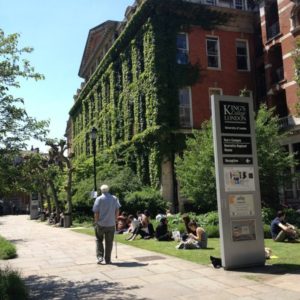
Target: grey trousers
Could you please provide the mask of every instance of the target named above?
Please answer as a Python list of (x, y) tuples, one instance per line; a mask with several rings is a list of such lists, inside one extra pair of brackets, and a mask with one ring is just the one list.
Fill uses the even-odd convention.
[[(115, 226), (109, 227), (104, 227), (97, 224), (95, 228), (96, 242), (96, 252), (97, 258), (104, 258), (106, 262), (110, 262), (111, 260), (111, 254), (113, 246), (114, 234), (115, 230)], [(103, 238), (105, 241), (105, 247), (104, 249), (103, 242)]]

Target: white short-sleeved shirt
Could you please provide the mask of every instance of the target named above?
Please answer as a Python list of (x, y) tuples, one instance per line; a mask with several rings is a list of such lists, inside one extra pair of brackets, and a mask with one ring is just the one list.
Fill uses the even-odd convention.
[(118, 199), (114, 196), (109, 193), (103, 193), (101, 196), (97, 197), (94, 203), (93, 207), (93, 211), (94, 213), (98, 212), (99, 214), (99, 219), (98, 224), (101, 226), (108, 227), (115, 226), (116, 218), (116, 210), (120, 208), (121, 206)]

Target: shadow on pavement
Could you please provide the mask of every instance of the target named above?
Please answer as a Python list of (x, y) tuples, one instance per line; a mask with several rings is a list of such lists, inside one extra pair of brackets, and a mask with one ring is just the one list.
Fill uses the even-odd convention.
[(8, 241), (14, 244), (17, 244), (26, 242), (26, 240), (24, 239), (9, 239)]
[(259, 274), (281, 275), (288, 274), (300, 274), (300, 265), (296, 264), (273, 264), (271, 265), (267, 265), (260, 267), (253, 267), (237, 269), (233, 269), (232, 271), (239, 272), (245, 272)]
[(147, 264), (135, 262), (113, 262), (113, 265), (119, 267), (143, 267), (149, 265)]
[(29, 288), (30, 294), (30, 299), (40, 300), (41, 299), (46, 300), (61, 299), (66, 300), (89, 299), (118, 300), (146, 300), (147, 298), (142, 298), (130, 293), (131, 289), (132, 291), (140, 288), (136, 285), (125, 287), (118, 283), (105, 281), (102, 281), (95, 279), (86, 282), (80, 281), (68, 281), (56, 276), (45, 277), (35, 276), (30, 276), (25, 279), (26, 286)]

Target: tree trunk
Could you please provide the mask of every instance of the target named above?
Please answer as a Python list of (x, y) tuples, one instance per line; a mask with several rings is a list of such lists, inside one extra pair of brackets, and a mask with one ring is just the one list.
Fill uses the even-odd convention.
[(52, 194), (53, 194), (53, 198), (55, 203), (56, 215), (56, 222), (60, 221), (59, 220), (60, 214), (60, 210), (58, 198), (56, 188), (55, 190), (55, 186), (52, 180), (49, 180), (49, 184)]

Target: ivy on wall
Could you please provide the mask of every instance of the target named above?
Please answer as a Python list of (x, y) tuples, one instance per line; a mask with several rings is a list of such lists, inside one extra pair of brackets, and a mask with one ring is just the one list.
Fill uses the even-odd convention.
[(158, 187), (160, 180), (161, 161), (165, 156), (184, 149), (184, 135), (173, 131), (180, 128), (179, 121), (179, 112), (178, 91), (179, 87), (192, 85), (198, 80), (200, 73), (200, 68), (198, 64), (176, 65), (176, 41), (177, 33), (181, 31), (189, 31), (190, 25), (195, 25), (210, 29), (217, 25), (224, 23), (230, 17), (208, 7), (178, 0), (147, 0), (140, 6), (119, 37), (100, 63), (97, 69), (80, 94), (70, 112), (73, 122), (73, 145), (76, 157), (91, 155), (90, 131), (94, 125), (98, 130), (97, 153), (109, 153), (118, 160), (134, 169), (143, 183)]

